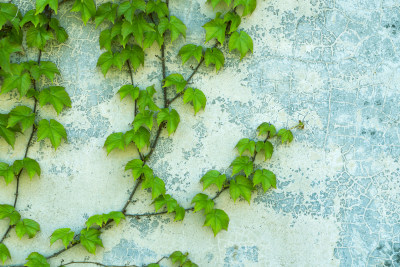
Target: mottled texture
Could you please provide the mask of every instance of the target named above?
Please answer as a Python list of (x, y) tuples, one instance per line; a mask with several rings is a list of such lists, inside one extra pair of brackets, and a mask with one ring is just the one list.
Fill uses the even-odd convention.
[[(149, 164), (165, 182), (167, 189), (183, 206), (188, 207), (193, 196), (201, 191), (200, 177), (208, 170), (213, 169), (230, 172), (229, 165), (236, 153), (233, 146), (243, 137), (256, 138), (255, 128), (264, 120), (280, 127), (292, 127), (299, 120), (306, 122), (304, 131), (294, 131), (295, 139), (291, 145), (278, 145), (271, 160), (265, 163), (257, 156), (258, 166), (271, 169), (278, 177), (277, 189), (263, 194), (260, 189), (252, 198), (251, 205), (244, 201), (233, 202), (225, 191), (216, 202), (216, 207), (225, 209), (231, 219), (228, 232), (224, 231), (214, 238), (210, 229), (203, 227), (204, 218), (202, 214), (187, 213), (184, 222), (175, 223), (171, 215), (127, 219), (103, 234), (104, 247), (94, 257), (79, 246), (50, 261), (55, 267), (63, 260), (91, 260), (111, 264), (147, 264), (177, 250), (188, 251), (192, 260), (202, 266), (400, 266), (400, 126), (400, 53), (400, 1), (396, 0), (259, 0), (254, 14), (244, 19), (240, 28), (247, 31), (254, 41), (254, 53), (239, 61), (239, 53), (230, 53), (225, 45), (226, 64), (217, 74), (213, 68), (202, 66), (194, 77), (191, 85), (204, 91), (208, 101), (206, 109), (194, 116), (192, 107), (179, 100), (173, 103), (182, 118), (176, 133), (168, 137), (165, 130)], [(138, 154), (133, 146), (122, 152), (112, 152), (108, 157), (103, 145), (106, 137), (113, 132), (128, 130), (133, 119), (133, 102), (127, 99), (121, 101), (116, 93), (120, 86), (130, 82), (127, 69), (110, 71), (105, 79), (96, 65), (100, 53), (98, 39), (102, 26), (97, 29), (92, 21), (85, 27), (77, 14), (68, 12), (71, 6), (70, 2), (63, 5), (57, 16), (71, 38), (64, 44), (52, 46), (43, 54), (43, 60), (53, 60), (61, 71), (54, 84), (65, 86), (71, 97), (73, 107), (62, 113), (57, 119), (65, 125), (70, 140), (54, 152), (49, 141), (35, 142), (29, 153), (42, 166), (42, 176), (30, 181), (27, 175), (22, 175), (18, 208), (23, 217), (36, 219), (41, 225), (41, 233), (33, 239), (18, 239), (13, 232), (5, 242), (12, 254), (14, 263), (21, 263), (32, 250), (47, 255), (63, 247), (58, 242), (49, 248), (49, 237), (56, 228), (67, 227), (79, 230), (89, 216), (122, 208), (134, 185), (130, 172), (124, 172), (124, 165)], [(188, 28), (186, 43), (204, 44), (204, 31), (202, 25), (215, 15), (213, 9), (202, 0), (169, 0), (172, 13), (184, 21)], [(146, 64), (134, 76), (135, 83), (142, 88), (155, 84), (157, 101), (161, 104), (161, 69), (157, 47), (153, 46), (146, 54)], [(186, 42), (181, 37), (177, 42), (167, 45), (167, 73), (179, 72), (188, 77), (196, 63), (192, 58), (183, 67), (177, 53)], [(22, 156), (27, 137), (26, 133), (18, 137), (15, 151), (0, 139), (0, 159), (10, 163)], [(149, 192), (140, 191), (129, 209), (131, 213), (153, 212)], [(12, 203), (15, 182), (8, 186), (0, 179), (0, 203)], [(14, 101), (15, 93), (0, 95), (0, 112), (6, 112), (25, 99)], [(33, 7), (33, 1), (14, 0), (24, 13)], [(40, 117), (53, 118), (57, 114), (48, 107), (39, 110)], [(35, 59), (37, 52), (28, 49), (22, 60)], [(0, 222), (0, 229), (6, 229), (6, 222)], [(163, 259), (162, 264), (169, 267), (169, 262)], [(211, 187), (206, 193), (215, 195)]]

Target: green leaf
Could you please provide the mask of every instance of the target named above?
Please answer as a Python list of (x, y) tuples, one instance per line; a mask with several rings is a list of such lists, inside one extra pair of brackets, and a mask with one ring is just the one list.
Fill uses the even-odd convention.
[(249, 51), (253, 52), (253, 42), (251, 38), (247, 33), (243, 31), (239, 32), (235, 31), (231, 36), (229, 42), (229, 50), (231, 51), (235, 49), (239, 51), (241, 55), (241, 60)]
[(183, 102), (185, 103), (192, 102), (194, 107), (195, 114), (201, 109), (203, 109), (204, 111), (206, 104), (207, 100), (203, 92), (200, 90), (199, 89), (187, 88), (183, 96)]
[(174, 41), (182, 34), (183, 37), (186, 38), (186, 32), (187, 28), (183, 22), (179, 19), (174, 16), (171, 16), (170, 19), (169, 25), (169, 29), (171, 33), (171, 39), (172, 43)]
[(195, 203), (194, 210), (195, 213), (204, 209), (204, 213), (206, 214), (212, 211), (214, 207), (214, 202), (213, 200), (208, 198), (208, 195), (201, 193), (199, 193), (193, 198), (191, 203)]
[(155, 13), (157, 14), (158, 18), (167, 17), (169, 16), (169, 12), (168, 7), (165, 3), (160, 0), (149, 0), (146, 7), (146, 14)]
[(139, 88), (129, 84), (121, 87), (118, 92), (120, 94), (121, 100), (125, 98), (128, 95), (130, 95), (134, 102), (139, 96)]
[(36, 28), (39, 24), (41, 26), (47, 23), (48, 22), (48, 18), (44, 15), (43, 14), (39, 14), (35, 15), (36, 11), (37, 10), (28, 10), (30, 11), (26, 12), (23, 18), (19, 23), (20, 27), (23, 27), (26, 23), (31, 22)]
[(118, 53), (112, 54), (114, 53), (107, 51), (109, 52), (106, 52), (101, 55), (100, 56), (97, 63), (97, 66), (100, 66), (103, 74), (104, 76), (105, 77), (108, 71), (111, 67), (112, 66), (118, 67), (120, 71), (122, 68), (123, 63), (122, 58), (120, 53)]
[(293, 138), (293, 135), (291, 131), (286, 129), (280, 129), (277, 134), (277, 137), (278, 135), (281, 139), (283, 145), (284, 142), (288, 142), (288, 143), (292, 142)]
[(163, 46), (164, 40), (162, 33), (161, 35), (157, 28), (156, 27), (155, 31), (148, 31), (144, 33), (143, 48), (144, 49), (146, 49), (152, 46), (155, 41), (157, 41), (158, 44), (161, 49), (162, 44)]
[(126, 63), (126, 60), (129, 60), (131, 65), (135, 71), (141, 66), (139, 65), (144, 65), (144, 53), (143, 49), (140, 46), (136, 45), (131, 46), (128, 46), (121, 51), (122, 62)]
[(205, 221), (204, 226), (210, 226), (214, 232), (214, 236), (216, 236), (222, 229), (227, 230), (228, 230), (229, 221), (229, 217), (228, 216), (223, 210), (219, 209), (213, 209), (213, 210), (206, 214), (206, 218)]
[(179, 93), (183, 91), (187, 83), (187, 82), (183, 77), (181, 74), (175, 73), (168, 76), (163, 80), (164, 84), (163, 87), (169, 87), (173, 85), (177, 86), (176, 87), (177, 93)]
[(271, 186), (275, 188), (276, 188), (276, 177), (274, 173), (268, 170), (264, 169), (263, 170), (259, 170), (255, 171), (253, 179), (253, 182), (254, 186), (255, 186), (261, 183), (264, 191), (265, 193)]
[(87, 228), (87, 230), (94, 224), (99, 225), (97, 226), (102, 227), (105, 222), (104, 217), (103, 215), (94, 215), (90, 217), (89, 217), (85, 224), (86, 224)]
[(253, 156), (256, 148), (256, 145), (254, 141), (248, 139), (248, 138), (244, 138), (240, 140), (235, 147), (238, 151), (240, 156), (247, 150), (250, 152), (251, 156)]
[[(213, 7), (214, 10), (215, 8), (222, 0), (207, 0), (207, 3), (211, 3)], [(225, 2), (227, 6), (231, 6), (230, 5), (232, 2), (232, 0), (223, 0), (224, 4)]]
[(202, 26), (206, 31), (206, 42), (210, 41), (211, 39), (216, 38), (221, 45), (224, 43), (226, 30), (227, 25), (222, 18), (215, 18), (215, 19), (208, 22)]
[(187, 44), (181, 48), (178, 54), (181, 56), (182, 61), (182, 65), (193, 56), (197, 61), (197, 62), (201, 62), (200, 61), (203, 56), (203, 50), (202, 46), (198, 46), (193, 44)]
[(238, 28), (241, 23), (241, 17), (235, 13), (233, 12), (229, 12), (224, 15), (224, 22), (231, 22), (229, 31), (228, 33), (230, 34), (238, 29)]
[(253, 190), (253, 186), (250, 180), (242, 175), (239, 175), (235, 177), (235, 179), (230, 181), (230, 185), (229, 187), (230, 195), (235, 202), (237, 198), (241, 196), (250, 203), (251, 197), (251, 191)]
[(11, 255), (8, 249), (4, 244), (0, 243), (0, 260), (1, 260), (3, 264), (8, 260), (6, 259), (10, 259), (11, 261)]
[(166, 125), (169, 135), (176, 131), (177, 128), (180, 121), (180, 117), (178, 113), (175, 109), (170, 110), (169, 108), (163, 108), (157, 115), (157, 121), (159, 127), (164, 121), (165, 121), (167, 125)]
[(233, 167), (232, 171), (232, 175), (234, 175), (240, 172), (240, 171), (244, 171), (247, 177), (252, 173), (253, 169), (253, 163), (249, 157), (245, 156), (239, 156), (241, 157), (237, 157), (232, 163), (231, 166)]
[(107, 20), (113, 23), (114, 23), (116, 17), (117, 9), (118, 5), (114, 3), (104, 3), (98, 7), (95, 18), (96, 28), (104, 21)]
[(18, 32), (19, 31), (20, 31), (19, 25), (21, 17), (22, 17), (20, 12), (19, 11), (17, 6), (13, 4), (9, 3), (0, 3), (0, 30), (2, 29), (3, 25), (7, 23), (8, 20)]
[(133, 21), (135, 17), (135, 11), (137, 10), (146, 11), (146, 5), (145, 1), (141, 0), (133, 0), (132, 2), (128, 1), (126, 1), (120, 4), (118, 8), (118, 17), (124, 15), (125, 19), (131, 23), (133, 23)]
[(67, 250), (68, 245), (74, 240), (74, 237), (75, 233), (69, 228), (63, 228), (55, 230), (51, 236), (51, 237), (50, 241), (51, 245), (58, 240), (61, 240)]
[(133, 22), (130, 22), (126, 21), (122, 24), (121, 31), (121, 32), (123, 39), (125, 39), (132, 33), (137, 43), (141, 46), (143, 46), (144, 33), (148, 31), (155, 31), (152, 25), (153, 24), (150, 24), (144, 19), (143, 14), (139, 14), (139, 15), (134, 17)]
[(202, 177), (200, 181), (203, 182), (203, 191), (211, 185), (214, 184), (218, 187), (219, 191), (223, 189), (222, 188), (227, 178), (225, 174), (221, 175), (219, 171), (214, 170), (210, 170)]
[(139, 95), (139, 97), (137, 101), (138, 108), (140, 112), (144, 112), (147, 106), (150, 110), (156, 111), (158, 111), (161, 109), (154, 103), (153, 99), (153, 96), (155, 92), (154, 85), (146, 88), (146, 90), (140, 90)]
[(18, 106), (11, 110), (9, 114), (8, 123), (7, 128), (13, 127), (18, 124), (22, 126), (22, 132), (23, 132), (34, 124), (35, 117), (35, 113), (33, 113), (32, 109), (28, 107), (24, 106)]
[(150, 133), (146, 128), (142, 127), (140, 127), (134, 134), (132, 138), (132, 139), (139, 151), (140, 153), (144, 147), (148, 147), (150, 144)]
[(46, 44), (49, 40), (53, 39), (53, 34), (49, 31), (47, 30), (47, 26), (45, 25), (37, 27), (32, 26), (28, 29), (26, 36), (26, 40), (28, 47), (32, 47), (37, 48), (41, 50), (43, 50)]
[(178, 263), (179, 263), (180, 266), (187, 261), (188, 254), (187, 252), (183, 254), (181, 251), (174, 251), (169, 257), (171, 260), (173, 264)]
[(57, 113), (59, 115), (61, 111), (62, 111), (64, 107), (71, 107), (71, 100), (67, 92), (66, 92), (64, 87), (56, 86), (51, 86), (48, 88), (44, 89), (40, 91), (38, 99), (41, 106), (43, 106), (47, 104), (51, 104), (53, 106)]
[(85, 25), (87, 25), (86, 24), (90, 18), (95, 17), (96, 13), (96, 6), (94, 2), (94, 0), (75, 0), (75, 2), (71, 10), (69, 11), (74, 12), (80, 12), (81, 14), (82, 19)]
[(37, 134), (38, 137), (38, 141), (48, 138), (50, 139), (51, 143), (55, 149), (57, 149), (61, 142), (61, 140), (63, 137), (66, 142), (67, 140), (67, 134), (63, 125), (58, 122), (55, 120), (51, 119), (50, 122), (44, 119), (39, 122)]
[(13, 164), (13, 169), (15, 173), (16, 174), (17, 174), (23, 169), (25, 169), (27, 172), (31, 180), (33, 178), (36, 173), (39, 177), (41, 174), (41, 169), (39, 163), (35, 160), (28, 157), (27, 157), (22, 160), (16, 160)]
[(258, 141), (256, 145), (256, 149), (257, 153), (261, 152), (261, 150), (265, 150), (264, 151), (265, 160), (270, 159), (272, 157), (273, 151), (273, 146), (269, 141), (261, 142), (263, 141)]
[(112, 39), (111, 35), (111, 31), (110, 29), (106, 29), (102, 31), (101, 32), (99, 38), (99, 44), (101, 49), (105, 49), (111, 53), (111, 45), (113, 37)]
[(32, 252), (26, 259), (28, 262), (23, 266), (32, 267), (50, 267), (50, 264), (48, 264), (47, 259), (42, 255), (36, 252)]
[(148, 267), (159, 267), (161, 266), (157, 263), (152, 263), (148, 265), (146, 266)]
[[(13, 53), (22, 51), (21, 45), (11, 42), (9, 38), (4, 38), (0, 40), (0, 67), (6, 72), (11, 72), (10, 55)], [(1, 90), (4, 91), (3, 87)], [(1, 19), (0, 17), (0, 21), (1, 23)]]
[(152, 199), (154, 199), (160, 196), (160, 195), (164, 195), (166, 193), (165, 184), (163, 180), (159, 178), (154, 176), (150, 176), (145, 179), (142, 186), (143, 189), (151, 188), (152, 194)]
[(241, 5), (243, 6), (243, 11), (242, 16), (247, 16), (245, 15), (251, 14), (253, 13), (256, 7), (257, 1), (258, 0), (234, 0), (234, 7)]
[(130, 170), (132, 170), (132, 174), (134, 179), (136, 180), (138, 178), (143, 174), (145, 178), (149, 178), (149, 177), (153, 176), (153, 172), (151, 168), (147, 165), (142, 166), (144, 164), (142, 160), (138, 159), (135, 159), (128, 162), (125, 168), (125, 171)]
[(18, 223), (21, 217), (21, 215), (17, 212), (13, 206), (5, 204), (0, 204), (0, 219), (9, 218), (10, 220), (9, 225), (14, 225)]
[(43, 12), (46, 6), (49, 5), (50, 8), (54, 10), (55, 14), (57, 14), (58, 4), (58, 0), (36, 0), (36, 11), (35, 15), (39, 14), (39, 13)]
[(180, 221), (184, 219), (185, 215), (186, 212), (184, 208), (178, 205), (175, 209), (175, 216), (174, 221)]
[(26, 95), (31, 86), (31, 78), (29, 74), (30, 73), (25, 72), (24, 67), (21, 65), (15, 64), (11, 64), (10, 67), (10, 73), (6, 76), (5, 77), (3, 83), (1, 87), (1, 94), (6, 93), (16, 88), (19, 92), (21, 97)]
[(216, 48), (207, 48), (205, 54), (204, 59), (205, 57), (205, 63), (207, 67), (211, 64), (214, 64), (217, 72), (218, 72), (220, 68), (224, 65), (225, 59), (224, 55), (223, 54), (220, 49)]
[(65, 42), (68, 38), (68, 34), (67, 33), (63, 27), (59, 26), (59, 22), (57, 19), (53, 18), (51, 18), (49, 25), (51, 29), (53, 29), (55, 33), (57, 41), (60, 43), (61, 43)]
[(86, 249), (89, 253), (95, 254), (96, 250), (96, 245), (103, 247), (103, 244), (101, 238), (100, 240), (100, 236), (101, 232), (99, 230), (92, 228), (88, 229), (83, 229), (80, 233), (80, 239), (81, 243)]
[(154, 203), (156, 212), (160, 209), (165, 206), (167, 207), (167, 213), (170, 213), (174, 211), (179, 206), (177, 202), (171, 195), (167, 194), (163, 195), (161, 195), (154, 200)]
[(0, 114), (0, 136), (4, 138), (6, 142), (14, 148), (15, 140), (15, 132), (17, 132), (17, 129), (15, 128), (7, 128), (8, 121), (9, 115), (7, 114)]
[(108, 220), (112, 220), (118, 225), (122, 219), (125, 219), (125, 215), (122, 212), (118, 211), (113, 211), (107, 214), (103, 214), (105, 223), (109, 222), (108, 221)]
[(30, 219), (23, 219), (23, 220), (17, 222), (15, 229), (17, 236), (21, 239), (25, 234), (28, 235), (29, 238), (33, 238), (40, 229), (40, 228), (39, 224), (35, 221)]
[(276, 129), (274, 125), (265, 122), (258, 126), (257, 130), (259, 131), (259, 135), (267, 134), (269, 138), (275, 136), (276, 132)]
[(31, 67), (30, 72), (33, 78), (34, 78), (37, 82), (42, 75), (43, 75), (50, 79), (53, 84), (53, 81), (55, 74), (60, 74), (60, 73), (57, 67), (53, 62), (45, 61), (41, 61), (39, 66), (36, 64)]
[(15, 176), (14, 175), (14, 171), (12, 167), (7, 164), (3, 162), (0, 162), (0, 176), (1, 176), (5, 179), (6, 185), (7, 185), (13, 181)]
[(117, 148), (121, 150), (124, 150), (125, 148), (125, 143), (124, 134), (121, 132), (117, 132), (119, 133), (114, 133), (108, 136), (104, 144), (107, 150), (107, 155), (113, 150)]
[(144, 110), (146, 111), (140, 112), (135, 116), (133, 123), (134, 130), (135, 132), (143, 125), (147, 126), (151, 131), (153, 124), (153, 118), (154, 112), (148, 110)]

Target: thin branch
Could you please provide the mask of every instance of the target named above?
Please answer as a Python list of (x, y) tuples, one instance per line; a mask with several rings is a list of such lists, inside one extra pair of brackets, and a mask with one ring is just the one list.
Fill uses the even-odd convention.
[[(169, 213), (167, 211), (163, 211), (163, 212), (146, 213), (138, 214), (125, 214), (126, 217), (148, 217), (162, 215)], [(186, 208), (185, 211), (193, 211), (194, 209), (194, 207), (189, 207), (191, 208)]]
[(75, 264), (93, 264), (98, 266), (109, 267), (140, 267), (136, 265), (107, 265), (100, 263), (96, 262), (84, 261), (73, 261), (71, 262), (59, 265), (59, 267), (64, 266)]

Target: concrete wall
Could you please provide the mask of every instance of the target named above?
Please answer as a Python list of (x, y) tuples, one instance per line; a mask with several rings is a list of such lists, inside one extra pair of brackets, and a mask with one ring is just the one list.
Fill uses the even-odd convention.
[[(225, 170), (236, 155), (234, 147), (238, 139), (246, 137), (255, 138), (257, 125), (265, 121), (273, 123), (278, 127), (291, 127), (300, 119), (305, 121), (305, 130), (296, 132), (293, 144), (278, 146), (271, 160), (265, 163), (260, 160), (260, 165), (277, 173), (278, 189), (263, 194), (260, 190), (252, 198), (251, 205), (244, 201), (232, 202), (227, 191), (217, 200), (216, 207), (224, 209), (230, 217), (229, 231), (222, 231), (215, 239), (210, 229), (202, 226), (204, 218), (202, 214), (188, 213), (184, 221), (176, 223), (171, 215), (137, 219), (130, 218), (106, 231), (102, 236), (105, 248), (99, 248), (95, 256), (88, 254), (80, 245), (50, 261), (55, 267), (63, 260), (91, 260), (111, 264), (143, 264), (152, 262), (176, 250), (189, 251), (191, 260), (203, 266), (400, 266), (400, 261), (400, 192), (400, 132), (399, 127), (400, 115), (400, 62), (400, 1), (396, 0), (259, 0), (254, 14), (243, 21), (241, 27), (251, 35), (254, 41), (254, 54), (240, 61), (238, 54), (226, 51), (226, 64), (219, 73), (202, 65), (192, 84), (205, 92), (208, 101), (206, 109), (194, 117), (192, 108), (179, 100), (172, 105), (181, 114), (181, 122), (176, 133), (168, 137), (165, 130), (149, 166), (165, 181), (167, 189), (184, 207), (189, 207), (192, 197), (202, 190), (200, 177), (209, 169)], [(68, 227), (78, 231), (89, 216), (122, 208), (134, 185), (130, 172), (124, 172), (124, 165), (137, 154), (133, 146), (124, 152), (112, 152), (108, 157), (103, 145), (106, 137), (113, 132), (128, 130), (133, 118), (133, 103), (128, 99), (121, 101), (116, 93), (120, 86), (130, 82), (127, 69), (111, 71), (105, 79), (96, 65), (100, 53), (98, 39), (101, 28), (96, 29), (92, 21), (85, 27), (78, 15), (67, 12), (72, 4), (68, 3), (61, 8), (57, 16), (71, 38), (64, 44), (49, 46), (41, 59), (56, 62), (61, 72), (55, 83), (66, 87), (72, 99), (72, 107), (57, 117), (66, 127), (69, 140), (55, 152), (48, 141), (35, 142), (29, 154), (41, 164), (43, 175), (30, 181), (26, 174), (21, 179), (20, 196), (17, 208), (24, 217), (38, 220), (42, 231), (33, 239), (18, 239), (13, 232), (5, 242), (12, 254), (14, 263), (22, 263), (30, 252), (37, 251), (47, 256), (63, 247), (58, 242), (49, 248), (49, 237), (56, 228)], [(202, 0), (170, 0), (171, 11), (189, 27), (186, 43), (202, 44), (204, 40), (203, 24), (215, 15), (212, 8)], [(161, 101), (160, 83), (161, 71), (156, 48), (147, 51), (145, 66), (134, 75), (135, 82), (143, 88), (156, 84), (157, 98)], [(183, 67), (177, 53), (185, 40), (167, 45), (167, 73), (180, 72), (187, 78), (192, 60)], [(19, 135), (15, 151), (0, 139), (0, 159), (11, 162), (22, 157), (27, 135)], [(140, 191), (129, 209), (132, 214), (154, 210), (149, 193)], [(12, 93), (0, 96), (0, 112), (6, 112), (26, 100), (10, 101), (17, 96)], [(12, 203), (15, 182), (8, 186), (0, 179), (0, 203)], [(13, 0), (24, 12), (32, 8), (35, 1)], [(46, 106), (39, 111), (41, 118), (54, 118), (56, 113)], [(23, 60), (35, 59), (38, 52), (27, 50)], [(2, 221), (0, 228), (6, 230), (6, 222)], [(170, 266), (166, 259), (162, 264)]]

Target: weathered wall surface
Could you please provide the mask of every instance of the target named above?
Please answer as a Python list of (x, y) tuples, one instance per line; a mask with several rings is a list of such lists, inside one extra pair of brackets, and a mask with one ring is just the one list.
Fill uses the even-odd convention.
[[(260, 191), (252, 197), (251, 205), (244, 201), (233, 202), (226, 191), (217, 201), (217, 207), (225, 209), (231, 219), (228, 232), (224, 231), (214, 238), (210, 229), (203, 227), (203, 214), (188, 213), (183, 222), (174, 223), (172, 215), (128, 219), (102, 234), (105, 249), (100, 248), (94, 257), (78, 246), (52, 260), (51, 265), (58, 266), (61, 261), (90, 259), (108, 264), (147, 264), (175, 250), (189, 251), (192, 261), (205, 266), (400, 266), (400, 166), (400, 127), (400, 62), (400, 0), (270, 0), (260, 1), (254, 14), (243, 21), (242, 26), (254, 39), (254, 54), (239, 62), (238, 54), (229, 54), (226, 46), (226, 66), (218, 73), (203, 66), (193, 80), (193, 85), (204, 91), (208, 100), (206, 110), (194, 115), (191, 107), (177, 100), (173, 105), (181, 114), (181, 122), (176, 133), (170, 137), (164, 132), (150, 165), (158, 176), (166, 182), (167, 190), (184, 206), (189, 208), (192, 197), (203, 189), (198, 179), (209, 169), (225, 170), (236, 155), (234, 146), (241, 137), (256, 137), (255, 129), (264, 120), (280, 127), (294, 126), (300, 118), (307, 125), (303, 131), (295, 131), (295, 141), (289, 145), (278, 146), (271, 161), (259, 163), (277, 174), (278, 188), (264, 194)], [(100, 53), (98, 39), (101, 28), (95, 29), (94, 22), (84, 26), (77, 14), (67, 12), (72, 4), (65, 4), (57, 15), (70, 37), (66, 44), (53, 46), (43, 54), (43, 60), (49, 59), (57, 64), (62, 73), (54, 82), (66, 87), (72, 99), (73, 106), (58, 118), (66, 127), (69, 140), (55, 152), (48, 141), (36, 142), (28, 155), (41, 163), (43, 173), (40, 179), (22, 176), (18, 209), (24, 216), (38, 221), (43, 229), (36, 238), (19, 240), (14, 233), (5, 241), (13, 256), (13, 263), (21, 263), (32, 250), (47, 255), (63, 247), (57, 243), (49, 248), (49, 237), (56, 228), (69, 227), (78, 231), (90, 215), (121, 209), (134, 185), (130, 172), (124, 172), (124, 164), (137, 155), (133, 146), (124, 152), (112, 152), (108, 157), (103, 146), (106, 137), (113, 132), (128, 130), (133, 118), (133, 102), (127, 99), (121, 101), (116, 93), (120, 86), (130, 82), (127, 71), (112, 70), (105, 79), (96, 65)], [(171, 9), (188, 27), (187, 43), (203, 44), (204, 40), (203, 24), (215, 14), (203, 0), (171, 0)], [(135, 81), (142, 89), (155, 83), (161, 101), (160, 82), (161, 70), (155, 47), (146, 53), (146, 64), (134, 76)], [(167, 47), (167, 73), (179, 71), (186, 77), (190, 74), (189, 63), (183, 67), (177, 53), (185, 41), (181, 40)], [(23, 155), (25, 141), (20, 141), (14, 151), (0, 139), (0, 159), (11, 163)], [(153, 210), (149, 193), (140, 191), (129, 209), (132, 214)], [(8, 186), (0, 179), (0, 203), (12, 203), (15, 182)], [(0, 96), (0, 111), (5, 112), (13, 108), (12, 93)], [(33, 1), (13, 0), (24, 12), (33, 7)], [(40, 108), (40, 117), (47, 118), (57, 115), (49, 108)], [(36, 58), (36, 51), (27, 51), (24, 60)], [(6, 229), (6, 222), (0, 222), (0, 229)]]

